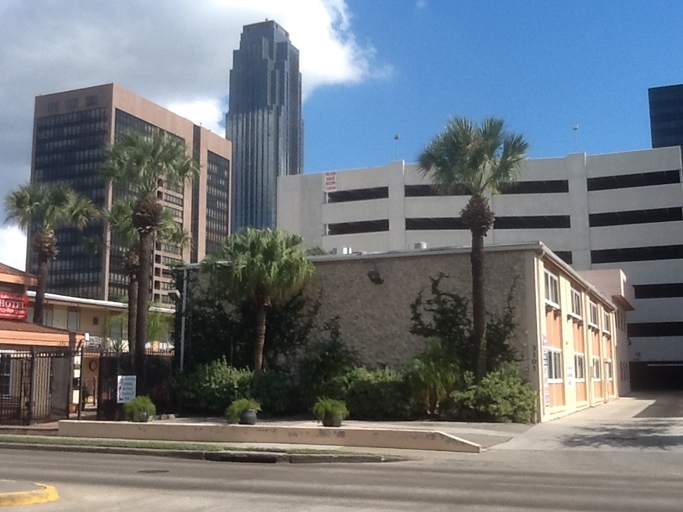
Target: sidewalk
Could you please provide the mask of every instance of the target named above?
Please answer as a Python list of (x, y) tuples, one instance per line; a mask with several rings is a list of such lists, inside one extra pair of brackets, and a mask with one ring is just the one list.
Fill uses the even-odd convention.
[(0, 480), (0, 507), (27, 505), (43, 503), (58, 500), (58, 493), (54, 487), (35, 483), (4, 480)]

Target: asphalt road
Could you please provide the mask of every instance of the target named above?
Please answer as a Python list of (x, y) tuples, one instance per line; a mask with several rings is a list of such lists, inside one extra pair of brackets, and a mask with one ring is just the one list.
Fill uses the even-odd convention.
[(271, 465), (218, 463), (169, 459), (12, 450), (0, 450), (0, 479), (26, 480), (56, 485), (62, 499), (57, 502), (23, 508), (34, 512), (140, 510), (159, 511), (223, 510), (276, 511), (406, 510), (521, 511), (681, 511), (683, 502), (683, 454), (657, 451), (637, 452), (598, 452), (582, 451), (552, 452), (496, 450), (477, 455), (453, 454), (453, 458), (382, 464), (285, 464)]

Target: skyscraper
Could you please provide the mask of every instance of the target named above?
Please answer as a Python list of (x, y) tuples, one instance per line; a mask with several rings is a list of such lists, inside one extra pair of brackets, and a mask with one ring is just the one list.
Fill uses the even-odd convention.
[(652, 147), (655, 148), (673, 146), (683, 146), (683, 84), (666, 86), (653, 88), (648, 89), (650, 116)]
[(277, 177), (283, 175), (293, 175), (302, 173), (303, 159), (303, 125), (301, 115), (301, 75), (299, 71), (299, 52), (290, 42), (288, 33), (273, 20), (244, 26), (239, 49), (233, 52), (233, 67), (230, 74), (229, 110), (226, 120), (226, 136), (233, 144), (234, 178), (232, 197), (232, 220), (233, 232), (245, 227), (266, 228), (275, 228), (277, 208)]
[[(193, 183), (178, 187), (161, 182), (156, 195), (164, 207), (172, 212), (175, 221), (192, 235), (192, 248), (183, 248), (156, 240), (153, 253), (152, 296), (155, 302), (169, 303), (168, 291), (173, 288), (170, 267), (184, 263), (200, 261), (207, 254), (216, 251), (229, 232), (229, 200), (231, 168), (231, 146), (229, 141), (115, 84), (107, 84), (93, 87), (38, 96), (35, 105), (31, 180), (66, 185), (92, 200), (98, 208), (109, 208), (113, 201), (125, 194), (125, 184), (107, 185), (99, 174), (106, 145), (116, 140), (117, 135), (132, 130), (148, 135), (160, 131), (183, 140), (187, 151), (199, 165), (201, 177)], [(124, 256), (127, 248), (107, 232), (104, 221), (91, 222), (82, 232), (72, 228), (60, 228), (56, 233), (60, 254), (50, 265), (48, 292), (86, 298), (120, 301), (127, 293), (127, 277), (123, 269)], [(37, 260), (28, 232), (27, 270), (36, 273)], [(89, 250), (83, 239), (93, 237), (106, 241), (100, 249)]]

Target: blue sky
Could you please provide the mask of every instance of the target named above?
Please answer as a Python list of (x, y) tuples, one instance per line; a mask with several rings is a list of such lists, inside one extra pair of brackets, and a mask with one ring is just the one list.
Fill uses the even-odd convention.
[[(317, 89), (305, 103), (306, 141), (305, 152), (306, 172), (380, 165), (397, 158), (412, 162), (426, 142), (443, 127), (449, 116), (462, 115), (479, 120), (491, 115), (504, 118), (511, 129), (523, 133), (530, 143), (530, 157), (559, 157), (578, 150), (593, 154), (650, 148), (647, 88), (683, 82), (683, 2), (656, 0), (645, 2), (623, 1), (474, 1), (348, 0), (353, 30), (359, 43), (375, 47), (374, 64), (392, 71), (358, 85), (341, 84)], [(397, 144), (393, 138), (396, 133), (401, 136)], [(576, 135), (571, 127), (580, 125)]]
[[(59, 0), (1, 0), (0, 9), (0, 198), (29, 179), (34, 99), (37, 95), (114, 82), (222, 134), (233, 49), (237, 49), (243, 25), (269, 18), (281, 23), (300, 50), (304, 89), (305, 171), (314, 172), (384, 165), (397, 158), (412, 162), (431, 138), (442, 129), (450, 116), (463, 115), (477, 121), (498, 115), (530, 141), (530, 157), (561, 157), (576, 150), (594, 154), (650, 148), (647, 88), (683, 82), (683, 0), (563, 0), (173, 0)], [(0, 261), (23, 268), (26, 235), (15, 227), (0, 225)]]

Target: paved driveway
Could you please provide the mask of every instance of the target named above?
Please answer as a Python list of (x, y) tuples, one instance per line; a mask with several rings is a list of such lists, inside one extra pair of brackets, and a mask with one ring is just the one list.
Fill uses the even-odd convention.
[(639, 394), (621, 399), (534, 427), (504, 443), (491, 448), (498, 450), (630, 450), (649, 450), (683, 452), (683, 393), (679, 392), (652, 394)]

